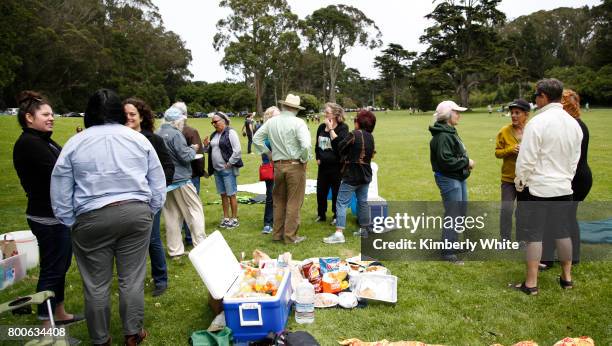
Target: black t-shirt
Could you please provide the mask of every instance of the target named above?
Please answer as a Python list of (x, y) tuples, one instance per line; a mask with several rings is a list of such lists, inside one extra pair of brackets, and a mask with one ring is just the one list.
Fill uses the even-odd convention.
[(245, 119), (245, 125), (244, 123), (245, 129), (247, 136), (252, 136), (252, 127), (253, 121), (250, 119)]

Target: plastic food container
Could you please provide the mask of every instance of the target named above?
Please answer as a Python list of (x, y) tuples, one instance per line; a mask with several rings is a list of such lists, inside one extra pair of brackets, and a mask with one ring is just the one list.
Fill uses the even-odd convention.
[(392, 275), (387, 275), (367, 273), (363, 273), (354, 279), (354, 287), (353, 291), (358, 298), (373, 301), (378, 301), (393, 304), (397, 303), (397, 277)]
[(0, 235), (3, 238), (16, 240), (15, 241), (19, 255), (20, 254), (27, 254), (27, 269), (29, 269), (37, 267), (39, 263), (39, 252), (37, 240), (33, 233), (29, 230), (24, 230), (20, 231), (16, 231)]

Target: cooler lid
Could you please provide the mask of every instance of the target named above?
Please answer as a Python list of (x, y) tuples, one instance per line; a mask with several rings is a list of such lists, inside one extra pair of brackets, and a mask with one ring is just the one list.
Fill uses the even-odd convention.
[(194, 248), (189, 254), (189, 258), (214, 299), (222, 299), (231, 286), (242, 271), (240, 264), (222, 235), (219, 231), (215, 231)]

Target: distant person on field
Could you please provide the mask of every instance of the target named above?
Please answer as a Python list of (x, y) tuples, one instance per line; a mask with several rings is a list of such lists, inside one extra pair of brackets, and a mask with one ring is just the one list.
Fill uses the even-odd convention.
[[(166, 186), (171, 185), (174, 173), (174, 165), (171, 158), (168, 153), (163, 139), (154, 133), (154, 128), (155, 120), (151, 108), (142, 100), (135, 98), (129, 98), (123, 102), (123, 108), (127, 121), (125, 125), (145, 136), (153, 146), (164, 171)], [(152, 295), (157, 297), (166, 291), (168, 284), (167, 266), (164, 249), (160, 234), (160, 225), (161, 209), (154, 214), (149, 246), (149, 256), (151, 260), (151, 275), (155, 286)]]
[[(274, 179), (270, 180), (265, 180), (266, 190), (266, 197), (263, 222), (264, 224), (262, 231), (263, 234), (268, 234), (272, 233), (273, 227), (273, 195)], [(263, 117), (263, 123), (276, 116), (280, 115), (280, 110), (275, 106), (271, 106), (264, 112)], [(261, 154), (262, 164), (266, 164), (272, 162), (272, 155), (270, 151), (269, 153), (265, 154)], [(271, 149), (270, 141), (267, 138), (264, 142), (267, 147)]]
[(492, 116), (492, 111), (493, 111), (492, 107), (490, 104), (487, 106), (487, 110), (490, 116), (491, 114)]
[(83, 282), (88, 331), (93, 345), (111, 345), (110, 327), (111, 315), (111, 288), (115, 265), (118, 278), (119, 296), (119, 308), (123, 325), (124, 345), (137, 345), (148, 335), (144, 328), (144, 284), (146, 273), (146, 253), (149, 245), (153, 216), (163, 205), (165, 198), (165, 179), (164, 172), (154, 148), (144, 136), (125, 126), (126, 119), (120, 97), (109, 89), (99, 89), (89, 100), (85, 113), (84, 121), (86, 129), (70, 138), (59, 156), (51, 177), (51, 201), (56, 217), (71, 230), (75, 256)]
[(326, 103), (324, 107), (325, 122), (318, 127), (316, 134), (315, 154), (318, 167), (317, 182), (317, 215), (316, 222), (325, 222), (327, 209), (327, 197), (331, 189), (332, 203), (332, 211), (333, 215), (331, 224), (335, 226), (336, 220), (336, 203), (342, 177), (341, 169), (342, 165), (339, 153), (332, 146), (331, 132), (334, 131), (339, 143), (349, 134), (349, 128), (344, 122), (344, 111), (342, 107), (335, 103)]
[(346, 211), (349, 205), (353, 193), (357, 196), (359, 223), (360, 229), (352, 234), (356, 236), (367, 237), (372, 227), (368, 202), (368, 190), (372, 177), (371, 161), (375, 153), (375, 143), (372, 135), (376, 122), (376, 117), (371, 111), (363, 110), (357, 114), (354, 122), (355, 130), (342, 137), (335, 133), (338, 127), (333, 128), (332, 119), (326, 117), (326, 122), (334, 150), (342, 159), (342, 179), (338, 194), (336, 207), (337, 215), (336, 230), (334, 234), (323, 239), (324, 243), (333, 244), (346, 242), (343, 232), (346, 227)]
[[(430, 159), (435, 180), (441, 195), (445, 210), (445, 217), (449, 216), (454, 217), (465, 216), (468, 197), (467, 180), (475, 164), (473, 160), (469, 158), (465, 147), (455, 128), (461, 117), (460, 113), (468, 108), (461, 107), (452, 101), (443, 101), (438, 105), (434, 114), (435, 122), (429, 129), (432, 135), (430, 143)], [(452, 242), (458, 242), (458, 233), (452, 228), (444, 228), (442, 232), (442, 239)], [(454, 250), (442, 250), (442, 259), (453, 263), (462, 264)]]
[(245, 119), (244, 126), (243, 124), (242, 130), (243, 136), (246, 135), (248, 141), (247, 150), (247, 154), (251, 154), (251, 148), (253, 139), (254, 129), (254, 124), (253, 117), (255, 114), (255, 112), (251, 113), (253, 114), (248, 114)]
[[(565, 111), (577, 120), (582, 132), (581, 151), (580, 158), (578, 162), (575, 175), (572, 181), (572, 198), (573, 202), (569, 217), (570, 236), (572, 241), (572, 264), (577, 264), (580, 260), (580, 231), (577, 218), (577, 210), (579, 202), (584, 201), (592, 186), (593, 180), (591, 171), (587, 161), (589, 138), (589, 131), (585, 123), (581, 120), (580, 103), (580, 97), (576, 92), (570, 89), (564, 89), (561, 102)], [(544, 239), (543, 246), (543, 258), (553, 258), (555, 247), (554, 239), (549, 237)], [(554, 261), (541, 261), (541, 263), (547, 267), (551, 267)]]
[(205, 222), (201, 200), (191, 180), (192, 172), (191, 163), (195, 158), (200, 146), (199, 144), (188, 145), (182, 131), (186, 117), (181, 109), (171, 106), (164, 114), (164, 121), (157, 133), (164, 141), (174, 165), (175, 169), (172, 183), (167, 189), (167, 198), (162, 211), (166, 225), (166, 236), (168, 253), (173, 259), (177, 259), (186, 254), (181, 234), (182, 222), (186, 222), (191, 233), (193, 245), (197, 246), (205, 237)]
[(279, 101), (281, 108), (281, 114), (267, 121), (254, 136), (253, 141), (258, 152), (263, 154), (271, 152), (265, 144), (266, 139), (270, 141), (272, 156), (274, 163), (274, 187), (273, 192), (274, 224), (272, 237), (274, 241), (283, 241), (287, 244), (294, 244), (304, 241), (306, 237), (297, 235), (300, 223), (300, 212), (304, 199), (306, 179), (306, 164), (310, 157), (311, 141), (310, 133), (304, 120), (297, 117), (297, 113), (305, 108), (300, 106), (300, 97), (289, 93), (284, 101)]
[[(230, 119), (224, 114), (219, 112), (212, 117), (211, 123), (215, 130), (210, 136), (205, 137), (203, 144), (205, 150), (208, 154), (208, 176), (214, 176), (217, 190), (221, 198), (222, 202), (223, 217), (220, 223), (221, 228), (233, 229), (239, 226), (238, 213), (237, 190), (237, 177), (239, 174), (239, 169), (244, 166), (241, 156), (241, 147), (238, 135), (234, 129), (230, 127)], [(231, 218), (230, 215), (230, 207), (231, 209)]]
[(589, 104), (587, 101), (585, 105), (585, 109), (588, 113), (589, 111), (590, 107), (589, 109)]
[[(514, 183), (516, 160), (520, 149), (520, 145), (523, 134), (523, 130), (528, 119), (530, 111), (530, 106), (528, 102), (522, 99), (516, 99), (511, 103), (509, 107), (511, 114), (511, 123), (502, 127), (497, 136), (495, 154), (496, 157), (503, 160), (501, 172), (501, 203), (502, 201), (500, 216), (500, 238), (504, 240), (512, 240), (512, 215), (514, 211), (514, 201), (523, 199), (523, 194), (516, 191), (516, 188)], [(518, 220), (520, 220), (519, 212), (517, 209), (517, 240), (520, 240)]]
[(549, 236), (555, 240), (562, 271), (559, 283), (563, 289), (573, 288), (571, 273), (572, 259), (572, 246), (569, 216), (572, 206), (572, 185), (581, 151), (582, 131), (578, 122), (565, 111), (561, 102), (563, 85), (558, 79), (544, 79), (537, 82), (535, 96), (539, 111), (526, 125), (516, 165), (516, 174), (515, 183), (518, 191), (525, 189), (530, 203), (526, 226), (527, 245), (526, 250), (527, 271), (525, 281), (512, 287), (530, 295), (538, 294), (537, 283), (540, 260), (553, 260), (548, 258), (542, 258), (542, 242)]
[(19, 107), (17, 118), (23, 132), (15, 143), (13, 150), (13, 164), (27, 197), (26, 220), (32, 232), (36, 237), (40, 258), (40, 270), (36, 292), (49, 290), (54, 292), (55, 296), (50, 300), (54, 316), (49, 316), (45, 303), (38, 306), (38, 319), (42, 321), (43, 327), (50, 327), (50, 317), (54, 318), (56, 324), (60, 325), (77, 321), (84, 318), (66, 312), (64, 305), (66, 274), (71, 264), (72, 258), (72, 250), (70, 228), (63, 224), (56, 218), (52, 209), (50, 191), (51, 174), (62, 149), (60, 145), (51, 139), (54, 127), (54, 118), (52, 109), (48, 100), (39, 93), (32, 91), (23, 91), (16, 97)]

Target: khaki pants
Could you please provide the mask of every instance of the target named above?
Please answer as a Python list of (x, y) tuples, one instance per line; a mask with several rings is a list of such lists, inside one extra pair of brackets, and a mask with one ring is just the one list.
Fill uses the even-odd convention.
[(300, 212), (304, 199), (306, 179), (306, 164), (300, 163), (275, 163), (274, 168), (273, 208), (274, 211), (273, 240), (284, 240), (288, 244), (295, 241), (300, 222)]
[(162, 210), (165, 221), (166, 229), (167, 248), (170, 256), (178, 256), (184, 254), (184, 245), (182, 239), (181, 229), (184, 221), (190, 230), (194, 247), (205, 238), (205, 223), (202, 204), (200, 199), (193, 184), (189, 183), (167, 193), (166, 201)]

